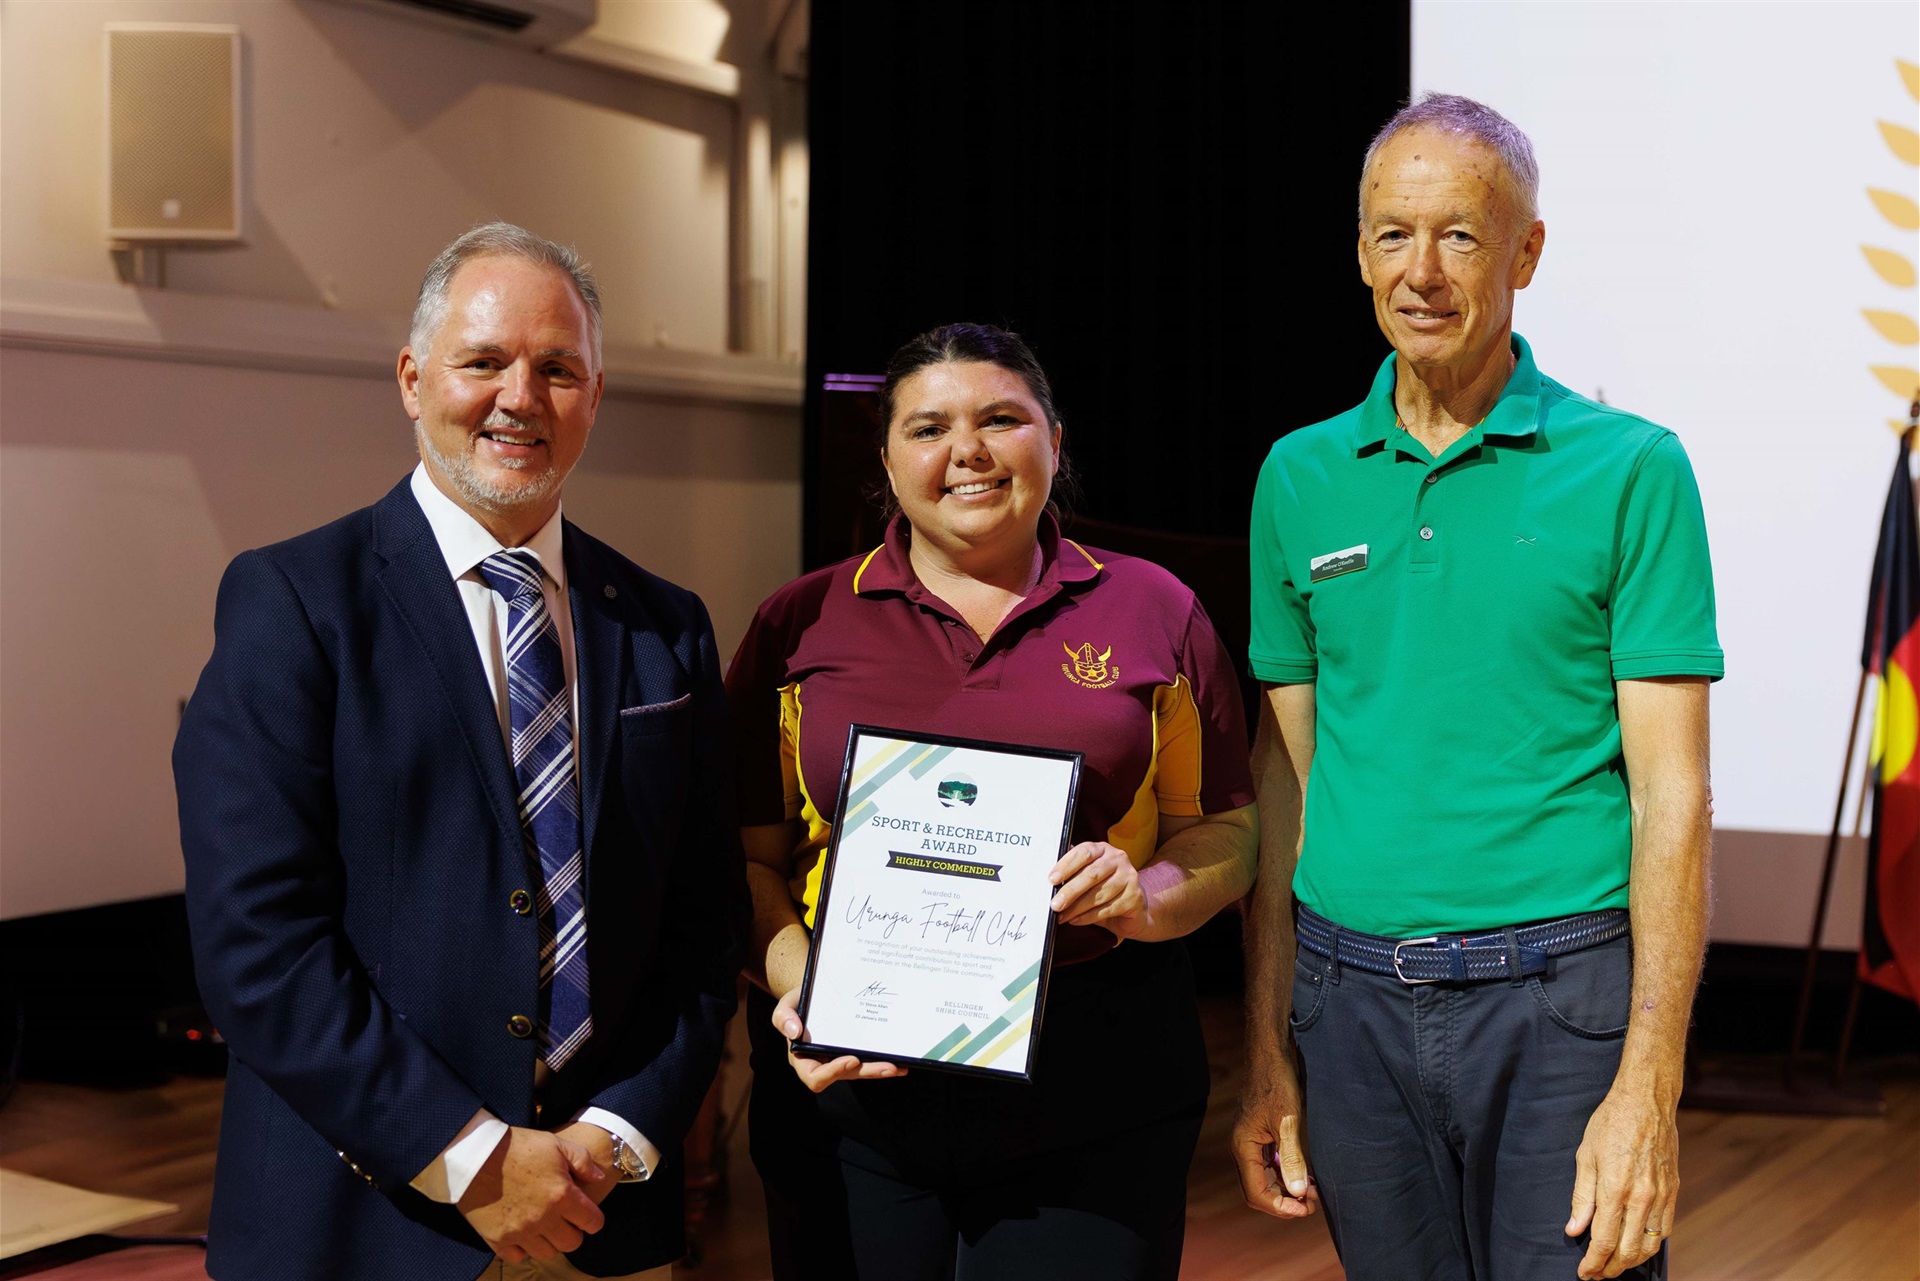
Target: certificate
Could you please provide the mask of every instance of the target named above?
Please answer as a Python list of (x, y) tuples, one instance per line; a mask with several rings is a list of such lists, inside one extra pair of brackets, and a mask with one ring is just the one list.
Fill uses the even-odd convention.
[(852, 1054), (865, 1059), (1017, 1079), (1030, 1079), (1049, 975), (1054, 927), (1048, 872), (1067, 847), (1082, 760), (1080, 753), (988, 743), (856, 725), (850, 731), (835, 814), (840, 816), (826, 854), (809, 961), (798, 1010), (806, 1033), (793, 1052), (817, 1060)]

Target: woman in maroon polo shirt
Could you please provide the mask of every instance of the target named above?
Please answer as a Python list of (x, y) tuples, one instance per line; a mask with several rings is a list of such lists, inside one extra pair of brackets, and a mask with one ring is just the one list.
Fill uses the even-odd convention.
[[(970, 1278), (1175, 1278), (1184, 1230), (1185, 1183), (1207, 1096), (1207, 1068), (1182, 937), (1249, 889), (1256, 864), (1256, 828), (1240, 704), (1232, 665), (1191, 591), (1148, 562), (1081, 547), (1061, 535), (1049, 501), (1062, 464), (1061, 429), (1045, 374), (1019, 337), (986, 325), (949, 325), (916, 338), (892, 357), (881, 397), (886, 432), (880, 448), (896, 510), (881, 548), (789, 583), (760, 607), (727, 677), (738, 759), (737, 782), (756, 918), (749, 1025), (753, 1040), (752, 1151), (766, 1188), (777, 1278)], [(931, 733), (1072, 749), (1086, 754), (1071, 848), (1057, 866), (1055, 966), (1032, 1084), (980, 1079), (843, 1058), (825, 1064), (789, 1056), (784, 1038), (800, 1035), (795, 1008), (849, 724), (857, 721)]]

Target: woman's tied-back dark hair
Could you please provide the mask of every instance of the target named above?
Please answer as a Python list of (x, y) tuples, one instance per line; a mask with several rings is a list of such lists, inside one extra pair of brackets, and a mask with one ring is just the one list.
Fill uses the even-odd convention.
[[(952, 362), (974, 362), (991, 364), (1018, 375), (1039, 405), (1050, 428), (1059, 428), (1060, 421), (1047, 375), (1028, 344), (1016, 333), (991, 325), (961, 322), (944, 325), (921, 334), (901, 346), (890, 358), (879, 394), (880, 416), (877, 447), (885, 454), (899, 386), (908, 378), (934, 365)], [(1062, 520), (1079, 496), (1077, 476), (1071, 465), (1063, 442), (1046, 509)], [(897, 502), (883, 478), (878, 496), (889, 519), (898, 511)]]

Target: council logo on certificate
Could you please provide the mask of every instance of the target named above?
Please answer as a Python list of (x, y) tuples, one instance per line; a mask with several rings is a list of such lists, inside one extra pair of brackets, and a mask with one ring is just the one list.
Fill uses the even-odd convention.
[(799, 1008), (807, 1039), (793, 1043), (794, 1053), (824, 1059), (846, 1054), (909, 1065), (1024, 1079), (1030, 1077), (1045, 1001), (1054, 925), (1048, 872), (1067, 846), (1081, 765), (1079, 753), (931, 736), (857, 725), (851, 728), (836, 811), (841, 817), (829, 846), (809, 963)]

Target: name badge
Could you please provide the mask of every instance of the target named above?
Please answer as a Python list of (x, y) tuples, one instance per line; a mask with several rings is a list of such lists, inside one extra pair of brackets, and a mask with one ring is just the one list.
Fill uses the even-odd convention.
[(1364, 570), (1368, 566), (1369, 544), (1362, 544), (1315, 557), (1310, 560), (1310, 582), (1318, 582), (1348, 573)]

